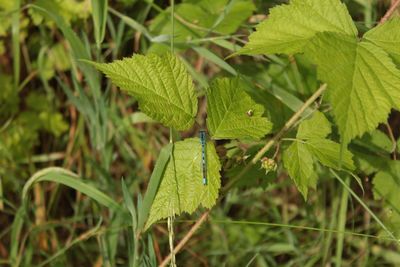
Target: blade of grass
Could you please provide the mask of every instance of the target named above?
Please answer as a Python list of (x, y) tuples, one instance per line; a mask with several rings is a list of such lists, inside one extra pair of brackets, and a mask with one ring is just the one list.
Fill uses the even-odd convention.
[(84, 241), (94, 236), (98, 236), (100, 231), (101, 233), (101, 225), (102, 221), (100, 220), (95, 227), (81, 234), (69, 243), (64, 247), (60, 249), (57, 250), (57, 252), (47, 259), (39, 264), (38, 267), (46, 266), (57, 258), (64, 254), (65, 252), (75, 245)]
[[(325, 267), (328, 258), (333, 238), (333, 232), (328, 232), (327, 236), (324, 241), (323, 248), (323, 253), (322, 262)], [(332, 230), (336, 228), (337, 220), (337, 214), (339, 203), (339, 198), (335, 196), (333, 200), (332, 205), (331, 219), (329, 223), (328, 229)]]
[(105, 30), (107, 18), (108, 0), (93, 0), (91, 1), (92, 7), (92, 15), (94, 26), (96, 44), (99, 51), (100, 49), (101, 43), (103, 42), (105, 34)]
[(4, 204), (3, 199), (4, 197), (3, 192), (3, 188), (2, 177), (0, 174), (0, 211), (3, 211), (4, 209)]
[(180, 57), (180, 58), (186, 67), (191, 76), (203, 87), (205, 88), (208, 87), (208, 82), (206, 76), (201, 73), (197, 72), (193, 67), (184, 57)]
[[(276, 85), (272, 85), (269, 91), (272, 95), (279, 100), (293, 111), (297, 111), (304, 103), (299, 99), (282, 88)], [(303, 117), (307, 117), (313, 112), (311, 108), (307, 108), (302, 114), (301, 116)]]
[(150, 210), (152, 204), (156, 194), (159, 186), (166, 166), (170, 158), (171, 152), (172, 154), (173, 145), (174, 144), (170, 143), (161, 150), (153, 171), (152, 175), (151, 175), (149, 184), (143, 200), (142, 206), (139, 212), (138, 231), (143, 231), (145, 223), (147, 220)]
[[(18, 91), (20, 76), (20, 39), (19, 41), (20, 35), (20, 11), (12, 13), (12, 44), (13, 58), (14, 86), (14, 90)], [(15, 0), (14, 3), (14, 8), (18, 10), (20, 9), (21, 4), (21, 0)]]
[(155, 253), (154, 246), (151, 234), (148, 234), (148, 254), (150, 266), (157, 266), (157, 261)]
[(152, 36), (151, 35), (145, 27), (138, 22), (131, 18), (127, 16), (126, 16), (112, 8), (109, 8), (110, 12), (121, 19), (122, 21), (132, 28), (138, 32), (142, 33), (147, 39), (152, 40)]
[(101, 204), (116, 212), (121, 211), (121, 207), (119, 204), (99, 190), (88, 184), (79, 179), (79, 176), (65, 169), (57, 167), (50, 167), (42, 170), (34, 174), (25, 184), (22, 191), (22, 199), (23, 203), (27, 204), (28, 198), (28, 193), (30, 189), (35, 183), (45, 181), (54, 182), (65, 185), (78, 191), (86, 195)]
[(131, 227), (131, 231), (129, 231), (132, 235), (132, 239), (128, 239), (133, 241), (133, 245), (128, 246), (134, 250), (129, 252), (130, 256), (131, 256), (133, 252), (133, 258), (132, 260), (129, 256), (130, 262), (130, 266), (133, 267), (137, 266), (138, 262), (138, 250), (139, 242), (137, 234), (137, 216), (136, 209), (133, 202), (128, 189), (125, 183), (124, 179), (121, 179), (121, 184), (123, 195), (124, 203), (128, 210), (129, 210), (131, 217), (132, 226)]
[(373, 218), (382, 228), (388, 235), (388, 236), (399, 244), (400, 244), (400, 240), (396, 238), (393, 234), (384, 224), (375, 214), (375, 213), (370, 210), (369, 208), (357, 195), (340, 177), (334, 170), (330, 169), (331, 172), (334, 176), (350, 193), (360, 204)]
[(11, 246), (9, 260), (10, 262), (12, 267), (18, 267), (20, 263), (21, 259), (18, 256), (19, 243), (21, 239), (20, 239), (22, 227), (24, 222), (25, 210), (23, 206), (21, 206), (17, 211), (12, 224), (11, 233)]
[(211, 62), (212, 62), (221, 68), (225, 70), (236, 77), (237, 73), (235, 69), (234, 69), (227, 63), (209, 50), (203, 47), (199, 47), (193, 46), (192, 49), (198, 53), (198, 54)]
[[(52, 1), (40, 0), (36, 0), (33, 5), (28, 5), (37, 11), (44, 16), (54, 21), (62, 32), (65, 37), (68, 41), (71, 47), (75, 60), (84, 59), (91, 60), (91, 56), (86, 49), (84, 44), (76, 34), (66, 23), (63, 18), (58, 12), (58, 8)], [(84, 73), (87, 80), (89, 84), (95, 99), (98, 99), (100, 95), (100, 85), (97, 73), (94, 68), (86, 64), (81, 63), (78, 61), (77, 63)]]
[[(344, 245), (344, 236), (343, 232), (345, 231), (346, 223), (347, 211), (348, 205), (349, 191), (344, 187), (343, 187), (340, 201), (340, 205), (338, 223), (338, 230), (339, 234), (337, 236), (336, 249), (335, 262), (335, 266), (339, 267), (342, 265), (343, 243)], [(344, 182), (344, 184), (348, 187), (350, 184), (350, 180), (347, 176)]]

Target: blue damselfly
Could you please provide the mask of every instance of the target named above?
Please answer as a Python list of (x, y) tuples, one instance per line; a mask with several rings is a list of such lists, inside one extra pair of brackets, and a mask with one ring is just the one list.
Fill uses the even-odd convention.
[(202, 153), (201, 161), (202, 173), (203, 177), (202, 179), (203, 185), (207, 185), (208, 182), (207, 177), (207, 171), (206, 152), (206, 133), (204, 130), (200, 130), (200, 138)]

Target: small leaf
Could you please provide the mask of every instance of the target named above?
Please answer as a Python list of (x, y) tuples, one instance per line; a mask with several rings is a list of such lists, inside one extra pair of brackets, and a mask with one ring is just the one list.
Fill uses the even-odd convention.
[(292, 54), (302, 52), (307, 43), (319, 32), (336, 32), (355, 37), (357, 36), (357, 30), (344, 4), (337, 0), (292, 0), (289, 5), (281, 5), (271, 9), (268, 18), (258, 25), (256, 32), (250, 35), (249, 41), (242, 50), (238, 54), (268, 54), (279, 53)]
[(380, 47), (386, 51), (397, 63), (400, 63), (400, 30), (399, 32), (400, 24), (400, 18), (397, 17), (377, 26), (366, 33), (362, 38)]
[(342, 158), (340, 152), (340, 144), (327, 139), (311, 139), (307, 141), (307, 147), (310, 151), (316, 158), (321, 164), (334, 169), (339, 170), (343, 168), (354, 171), (355, 167), (352, 160), (352, 155), (349, 151), (345, 149)]
[(343, 150), (343, 154), (341, 158), (341, 149), (339, 144), (324, 138), (331, 133), (330, 123), (322, 113), (317, 111), (312, 116), (310, 119), (303, 121), (300, 125), (296, 136), (298, 140), (292, 143), (287, 150), (284, 151), (283, 156), (284, 167), (288, 170), (289, 175), (294, 181), (297, 187), (305, 199), (307, 200), (308, 188), (316, 188), (317, 176), (314, 167), (314, 163), (318, 162), (325, 166), (339, 170), (343, 168), (348, 170), (352, 170), (355, 168), (352, 160), (352, 154), (346, 149)]
[(318, 66), (318, 75), (320, 79), (328, 84), (328, 99), (332, 104), (334, 116), (344, 145), (348, 144), (355, 136), (360, 136), (366, 132), (374, 130), (380, 122), (385, 122), (391, 109), (400, 107), (400, 72), (395, 66), (391, 59), (384, 50), (371, 43), (363, 41), (359, 42), (354, 38), (342, 34), (332, 33), (320, 33), (308, 44), (306, 53)]
[(241, 138), (258, 139), (266, 135), (272, 129), (272, 123), (266, 118), (262, 117), (264, 111), (264, 107), (253, 100), (244, 90), (244, 86), (238, 78), (230, 79), (224, 78), (215, 80), (207, 90), (207, 100), (208, 112), (207, 125), (213, 139), (230, 139)]
[(214, 145), (209, 141), (206, 146), (207, 154), (207, 171), (208, 185), (203, 185), (202, 180), (201, 157), (201, 146), (199, 138), (191, 138), (183, 141), (176, 142), (174, 145), (173, 154), (167, 165), (160, 185), (150, 210), (150, 213), (145, 228), (146, 229), (155, 222), (160, 219), (166, 218), (175, 214), (179, 215), (184, 212), (192, 213), (201, 205), (206, 208), (210, 208), (215, 205), (221, 183), (220, 178), (220, 172), (221, 166)]
[(100, 63), (91, 63), (98, 69), (107, 75), (112, 81), (116, 85), (133, 96), (138, 100), (140, 109), (152, 118), (164, 124), (165, 126), (172, 127), (178, 130), (187, 130), (193, 125), (197, 111), (197, 99), (191, 77), (189, 76), (183, 63), (174, 54), (168, 53), (161, 56), (150, 54), (145, 56), (141, 55), (135, 55), (131, 58), (126, 58), (122, 60), (118, 60), (108, 64)]
[(311, 119), (304, 120), (299, 126), (297, 134), (297, 138), (304, 139), (320, 138), (324, 138), (331, 133), (331, 127), (330, 123), (324, 115), (320, 112), (316, 112), (312, 115)]
[(289, 175), (295, 183), (297, 188), (302, 194), (305, 200), (307, 199), (308, 191), (308, 187), (315, 188), (317, 183), (317, 178), (316, 174), (314, 170), (314, 161), (312, 155), (305, 144), (298, 142), (294, 142), (284, 151), (283, 156), (284, 167), (288, 170)]
[(126, 207), (129, 211), (131, 216), (132, 222), (132, 226), (135, 232), (137, 228), (137, 215), (135, 206), (132, 199), (131, 195), (127, 186), (123, 178), (122, 177), (121, 182), (122, 191), (123, 195), (124, 203)]

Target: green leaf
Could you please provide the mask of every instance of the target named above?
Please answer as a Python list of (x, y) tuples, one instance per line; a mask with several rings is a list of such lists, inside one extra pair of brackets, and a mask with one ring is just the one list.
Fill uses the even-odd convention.
[(318, 75), (321, 80), (327, 83), (329, 87), (328, 94), (328, 99), (332, 104), (334, 116), (344, 145), (348, 144), (355, 136), (360, 136), (366, 132), (374, 130), (380, 123), (386, 121), (391, 108), (398, 108), (400, 105), (400, 92), (397, 87), (400, 83), (400, 72), (384, 50), (369, 42), (358, 42), (355, 38), (341, 34), (333, 33), (319, 33), (307, 46), (307, 54), (318, 66)]
[(288, 170), (289, 176), (294, 180), (295, 184), (298, 189), (302, 194), (305, 200), (307, 198), (308, 192), (308, 188), (310, 187), (315, 189), (317, 182), (317, 178), (316, 174), (314, 170), (314, 160), (311, 154), (306, 145), (300, 142), (294, 142), (284, 151), (283, 156), (284, 167)]
[(95, 32), (95, 38), (97, 47), (100, 48), (100, 46), (103, 41), (105, 34), (105, 30), (107, 18), (108, 2), (108, 0), (93, 0), (91, 1), (93, 14), (92, 13)]
[(330, 123), (326, 117), (320, 112), (315, 112), (310, 119), (305, 120), (300, 124), (298, 129), (297, 138), (303, 139), (324, 138), (331, 133), (331, 127)]
[(157, 192), (166, 167), (172, 153), (173, 145), (174, 144), (170, 143), (161, 150), (158, 158), (152, 173), (144, 198), (143, 203), (140, 209), (139, 215), (138, 226), (138, 230), (141, 231), (145, 225), (146, 220), (147, 220)]
[(309, 41), (319, 32), (336, 32), (355, 37), (357, 36), (357, 30), (344, 4), (337, 0), (292, 0), (289, 5), (281, 5), (271, 9), (267, 19), (258, 25), (257, 31), (250, 35), (249, 41), (243, 49), (239, 51), (239, 54), (264, 54), (281, 53), (290, 54), (302, 52)]
[(294, 181), (297, 187), (305, 199), (307, 199), (308, 189), (309, 187), (316, 188), (317, 176), (315, 172), (314, 163), (318, 162), (325, 166), (339, 170), (343, 168), (348, 170), (352, 170), (355, 168), (352, 160), (352, 155), (346, 148), (343, 152), (343, 156), (341, 158), (341, 149), (339, 144), (325, 138), (330, 134), (331, 130), (330, 123), (323, 114), (319, 112), (315, 112), (311, 118), (302, 122), (299, 127), (296, 137), (298, 139), (290, 145), (288, 149), (284, 151), (283, 156), (284, 167), (288, 170), (289, 175)]
[(108, 196), (93, 186), (84, 181), (79, 178), (79, 176), (65, 169), (56, 167), (49, 167), (35, 173), (25, 184), (22, 190), (22, 199), (23, 203), (27, 203), (28, 199), (28, 193), (29, 191), (35, 183), (46, 181), (49, 182), (53, 182), (65, 185), (81, 193), (86, 195), (92, 199), (114, 211), (117, 212), (122, 210), (122, 207), (116, 202)]
[(352, 159), (352, 154), (348, 150), (344, 150), (344, 153), (342, 159), (340, 153), (340, 144), (327, 139), (311, 139), (307, 141), (307, 147), (320, 163), (326, 166), (334, 169), (339, 170), (343, 168), (350, 170), (354, 170), (354, 165)]
[(125, 179), (121, 179), (121, 184), (124, 202), (125, 206), (128, 210), (131, 216), (132, 227), (135, 232), (137, 228), (137, 214), (135, 206), (128, 188), (124, 180)]
[(108, 64), (102, 63), (91, 63), (98, 69), (104, 73), (111, 79), (114, 84), (118, 86), (123, 90), (132, 95), (138, 100), (140, 109), (152, 118), (164, 124), (165, 126), (172, 127), (178, 130), (188, 130), (194, 123), (197, 110), (197, 99), (191, 77), (189, 76), (183, 63), (174, 54), (168, 53), (161, 56), (150, 54), (145, 56), (141, 55), (135, 55), (131, 58), (126, 58), (122, 60), (118, 60)]
[(145, 227), (146, 229), (155, 222), (160, 219), (166, 218), (175, 214), (179, 215), (184, 212), (192, 213), (201, 205), (206, 208), (210, 208), (215, 205), (221, 183), (220, 178), (220, 172), (221, 166), (214, 145), (209, 141), (206, 146), (207, 170), (208, 185), (203, 185), (202, 180), (201, 157), (201, 146), (199, 138), (191, 138), (183, 141), (175, 142), (174, 147), (173, 154), (168, 163), (166, 168), (160, 185), (150, 210), (150, 214)]
[(397, 63), (400, 63), (400, 30), (399, 32), (400, 24), (400, 18), (397, 17), (385, 22), (385, 23), (381, 24), (367, 32), (362, 38), (380, 47), (386, 51)]
[(272, 123), (266, 118), (262, 117), (264, 111), (264, 107), (253, 100), (244, 90), (245, 85), (238, 78), (230, 79), (224, 78), (215, 80), (207, 90), (207, 101), (208, 111), (207, 125), (213, 139), (231, 139), (240, 138), (259, 139), (268, 133), (272, 127)]
[(392, 161), (389, 163), (389, 167), (382, 171), (378, 172), (375, 176), (373, 180), (373, 190), (375, 199), (383, 199), (385, 204), (385, 218), (389, 225), (388, 225), (398, 238), (400, 235), (400, 175), (400, 162), (396, 161)]

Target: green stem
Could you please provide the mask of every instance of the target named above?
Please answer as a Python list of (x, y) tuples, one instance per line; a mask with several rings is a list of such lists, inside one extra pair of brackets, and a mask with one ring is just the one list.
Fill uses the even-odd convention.
[[(170, 266), (175, 267), (176, 267), (176, 263), (174, 249), (174, 230), (173, 226), (174, 218), (174, 214), (172, 214), (172, 215), (168, 217), (168, 225), (169, 243), (171, 259), (170, 262)], [(174, 51), (174, 0), (170, 0), (171, 10), (171, 23), (170, 50), (173, 55)], [(170, 135), (169, 139), (170, 143), (173, 143), (173, 130), (174, 129), (170, 128)], [(171, 158), (172, 162), (174, 162), (173, 153), (173, 149), (171, 153)], [(175, 179), (176, 177), (176, 173), (174, 168)]]
[[(324, 243), (323, 255), (322, 264), (323, 266), (327, 266), (326, 265), (330, 250), (334, 232), (336, 231), (332, 230), (335, 228), (337, 221), (337, 214), (339, 203), (339, 197), (334, 197), (332, 204), (332, 210), (330, 219), (329, 228), (328, 229), (332, 231), (328, 232), (327, 236)], [(336, 192), (334, 189), (333, 194), (336, 196)]]
[(170, 45), (171, 53), (175, 52), (174, 51), (174, 20), (175, 22), (174, 17), (174, 0), (171, 0), (171, 34)]
[[(335, 258), (336, 266), (340, 267), (342, 263), (342, 256), (343, 250), (344, 236), (343, 232), (344, 232), (346, 224), (346, 217), (348, 205), (349, 191), (345, 188), (343, 187), (340, 203), (339, 217), (338, 224), (338, 230), (339, 234), (337, 236), (336, 254)], [(350, 178), (346, 177), (344, 184), (348, 187), (349, 187), (350, 182)]]

